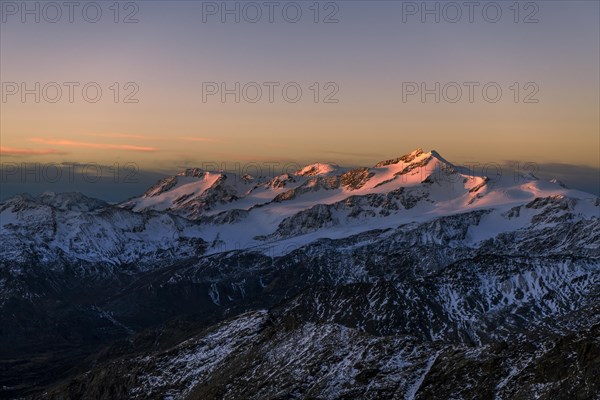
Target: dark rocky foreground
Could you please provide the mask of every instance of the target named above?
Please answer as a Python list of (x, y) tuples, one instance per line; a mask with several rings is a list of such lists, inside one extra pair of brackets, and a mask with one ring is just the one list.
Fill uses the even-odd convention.
[(476, 212), (385, 230), (375, 230), (337, 240), (321, 239), (278, 258), (247, 250), (195, 257), (148, 268), (64, 263), (50, 267), (35, 259), (29, 265), (3, 264), (2, 275), (1, 382), (4, 398), (113, 399), (129, 398), (258, 399), (310, 398), (525, 399), (535, 398), (596, 399), (600, 392), (600, 295), (599, 226), (596, 220), (558, 223), (546, 231), (533, 229), (501, 234), (476, 246), (466, 246), (467, 231), (486, 213)]
[(518, 338), (494, 342), (481, 346), (471, 346), (441, 341), (424, 342), (407, 335), (377, 336), (336, 324), (304, 321), (284, 307), (270, 312), (260, 311), (247, 313), (198, 333), (178, 345), (162, 350), (124, 355), (108, 363), (104, 363), (33, 398), (92, 398), (103, 399), (126, 398), (191, 398), (195, 399), (248, 398), (305, 398), (436, 399), (459, 398), (471, 399), (490, 398), (528, 399), (533, 398), (596, 399), (600, 390), (600, 324), (561, 335), (530, 333)]

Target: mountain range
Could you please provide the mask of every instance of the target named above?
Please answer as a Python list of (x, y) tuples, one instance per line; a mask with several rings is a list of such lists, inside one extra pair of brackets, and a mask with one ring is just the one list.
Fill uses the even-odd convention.
[(449, 162), (436, 152), (419, 150), (363, 168), (344, 168), (329, 164), (311, 164), (293, 173), (264, 177), (191, 169), (161, 180), (139, 196), (114, 205), (76, 193), (19, 195), (0, 204), (0, 397), (7, 398), (305, 399), (451, 399), (522, 399), (539, 398), (600, 399), (600, 198), (553, 181), (543, 181), (532, 175), (487, 176)]

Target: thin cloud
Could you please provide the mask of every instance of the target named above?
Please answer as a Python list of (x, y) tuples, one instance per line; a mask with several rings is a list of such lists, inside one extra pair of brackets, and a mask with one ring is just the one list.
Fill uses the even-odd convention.
[(63, 139), (54, 139), (34, 138), (29, 139), (34, 142), (55, 145), (60, 146), (64, 146), (84, 148), (106, 149), (119, 150), (126, 150), (144, 152), (151, 152), (158, 151), (158, 148), (125, 144), (114, 144), (98, 143), (82, 142)]
[(100, 137), (117, 138), (123, 138), (138, 139), (142, 139), (147, 140), (152, 138), (148, 136), (139, 134), (115, 133), (89, 133), (85, 135), (88, 136)]
[[(150, 140), (172, 140), (168, 137), (156, 137), (139, 134), (115, 133), (89, 133), (84, 135), (86, 136), (99, 137), (114, 138)], [(198, 142), (217, 142), (218, 140), (213, 138), (203, 137), (183, 136), (176, 139), (183, 141)]]
[(22, 148), (4, 147), (0, 146), (0, 154), (11, 156), (15, 156), (38, 155), (62, 155), (67, 153), (60, 151), (53, 149), (30, 149)]

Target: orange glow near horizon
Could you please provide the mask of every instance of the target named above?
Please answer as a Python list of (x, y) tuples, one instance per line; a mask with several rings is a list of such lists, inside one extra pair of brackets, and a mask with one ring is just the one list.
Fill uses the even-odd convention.
[[(141, 3), (140, 24), (115, 24), (110, 21), (94, 24), (24, 24), (10, 21), (1, 25), (0, 41), (3, 90), (0, 129), (2, 162), (15, 160), (90, 163), (134, 162), (145, 169), (172, 169), (204, 162), (255, 161), (333, 162), (342, 165), (371, 165), (418, 148), (437, 151), (452, 162), (499, 162), (510, 160), (581, 165), (600, 168), (600, 102), (598, 2), (548, 2), (541, 7), (540, 24), (515, 24), (510, 18), (497, 24), (424, 24), (417, 22), (404, 24), (398, 19), (400, 7), (392, 1), (373, 8), (369, 2), (343, 2), (340, 24), (246, 24), (198, 23), (195, 2), (179, 2), (177, 7), (165, 8), (165, 2)], [(403, 84), (408, 81), (427, 84), (478, 81), (475, 102), (467, 101), (465, 90), (460, 101), (434, 101), (430, 94), (423, 103), (418, 93), (403, 102)], [(202, 90), (206, 82), (224, 83), (230, 90), (238, 82), (278, 82), (273, 103), (269, 100), (264, 86), (261, 101), (234, 100), (236, 95), (207, 95)], [(23, 82), (29, 91), (38, 83), (58, 82), (63, 96), (56, 102), (45, 101), (55, 95), (56, 85), (50, 86), (37, 103), (34, 94), (15, 93)], [(502, 99), (494, 103), (482, 100), (482, 86), (493, 81), (502, 88)], [(284, 83), (296, 82), (304, 94), (299, 102), (284, 101)], [(100, 101), (84, 101), (95, 92), (82, 90), (87, 81), (102, 89)], [(72, 103), (63, 82), (77, 82)], [(536, 102), (525, 102), (534, 82)], [(253, 97), (254, 87), (243, 96)], [(325, 102), (330, 95), (338, 102)]]

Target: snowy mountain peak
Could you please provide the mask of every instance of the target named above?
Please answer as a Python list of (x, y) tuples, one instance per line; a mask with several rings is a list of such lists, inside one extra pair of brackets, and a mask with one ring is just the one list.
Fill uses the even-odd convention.
[(208, 179), (209, 173), (198, 168), (191, 168), (185, 170), (174, 176), (165, 178), (159, 181), (144, 193), (143, 196), (147, 198), (157, 196), (169, 191), (174, 188), (187, 183), (200, 182)]
[(431, 153), (424, 153), (423, 148), (418, 148), (409, 153), (403, 155), (403, 156), (393, 159), (385, 160), (380, 162), (375, 165), (375, 168), (379, 168), (384, 167), (390, 165), (401, 163), (410, 163), (414, 161), (419, 158), (422, 158), (427, 156), (431, 156)]
[(332, 164), (316, 163), (314, 164), (308, 165), (297, 171), (295, 175), (304, 176), (309, 176), (326, 175), (334, 173), (338, 171), (340, 168)]
[(177, 175), (177, 176), (190, 177), (195, 177), (199, 178), (204, 176), (206, 172), (203, 170), (199, 168), (188, 168), (178, 174)]

